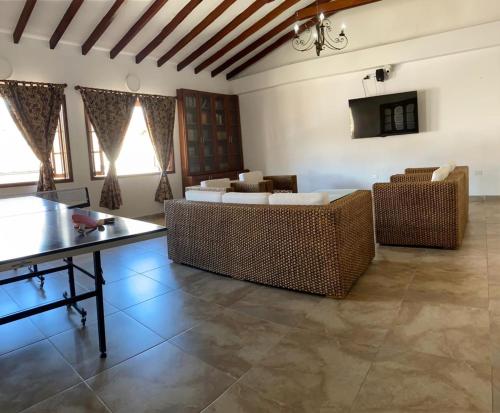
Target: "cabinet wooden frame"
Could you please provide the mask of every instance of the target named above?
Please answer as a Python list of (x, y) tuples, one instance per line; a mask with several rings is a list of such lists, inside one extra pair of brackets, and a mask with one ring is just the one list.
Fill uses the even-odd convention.
[[(177, 94), (179, 130), (183, 187), (199, 184), (201, 180), (223, 178), (236, 179), (239, 172), (243, 171), (243, 161), (240, 118), (238, 95), (228, 95), (185, 89), (178, 89)], [(210, 158), (212, 158), (212, 168), (207, 168), (207, 157), (205, 153), (207, 148), (204, 138), (203, 128), (208, 126), (212, 142)], [(193, 162), (193, 154), (189, 153), (189, 128), (196, 131), (197, 142), (194, 146), (197, 150), (198, 163)], [(188, 125), (188, 117), (187, 98), (193, 98), (195, 103), (194, 109), (195, 121)], [(209, 99), (209, 124), (202, 122), (202, 99)], [(218, 132), (225, 132), (225, 146), (218, 145)], [(217, 112), (222, 112), (223, 124), (217, 124)], [(217, 109), (217, 102), (222, 102), (222, 109)], [(221, 155), (218, 148), (224, 148), (225, 155)], [(192, 169), (193, 164), (197, 166), (196, 170)], [(228, 164), (222, 166), (223, 162)]]

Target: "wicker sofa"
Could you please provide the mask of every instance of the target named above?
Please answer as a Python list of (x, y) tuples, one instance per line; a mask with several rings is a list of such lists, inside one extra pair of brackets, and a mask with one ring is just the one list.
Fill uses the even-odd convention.
[(340, 298), (345, 297), (354, 283), (368, 267), (374, 256), (375, 250), (373, 228), (372, 199), (369, 191), (357, 191), (327, 205), (315, 206), (229, 204), (175, 200), (165, 202), (165, 208), (169, 256), (173, 261), (234, 278), (284, 288)]
[(444, 181), (436, 182), (431, 182), (432, 173), (436, 168), (407, 168), (404, 174), (391, 176), (391, 183), (378, 183), (373, 186), (376, 234), (377, 243), (388, 245), (430, 247), (436, 247), (448, 249), (457, 249), (461, 245), (468, 219), (469, 196), (468, 181), (468, 166), (456, 167)]

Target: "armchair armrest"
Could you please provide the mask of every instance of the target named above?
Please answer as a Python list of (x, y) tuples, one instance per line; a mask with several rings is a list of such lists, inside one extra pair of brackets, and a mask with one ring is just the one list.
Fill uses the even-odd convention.
[(406, 168), (405, 170), (405, 174), (425, 173), (431, 173), (431, 174), (439, 167), (423, 167), (419, 168)]
[(274, 176), (265, 176), (264, 179), (267, 180), (271, 180), (273, 183), (273, 191), (288, 191), (294, 193), (298, 193), (297, 176), (295, 175), (276, 175)]

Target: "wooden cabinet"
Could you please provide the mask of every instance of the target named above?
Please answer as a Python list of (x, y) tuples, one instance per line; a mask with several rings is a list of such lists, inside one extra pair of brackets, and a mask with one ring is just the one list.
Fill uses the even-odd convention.
[(224, 178), (236, 179), (239, 172), (243, 171), (243, 163), (238, 96), (217, 94), (184, 89), (178, 89), (177, 94), (183, 183), (183, 187), (199, 184), (202, 180)]

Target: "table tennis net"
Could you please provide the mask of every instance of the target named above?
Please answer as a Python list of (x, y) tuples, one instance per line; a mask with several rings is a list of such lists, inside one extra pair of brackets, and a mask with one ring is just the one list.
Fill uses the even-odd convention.
[(38, 192), (34, 194), (36, 197), (60, 203), (65, 205), (69, 208), (83, 208), (90, 207), (90, 202), (88, 190), (85, 186), (81, 188)]

